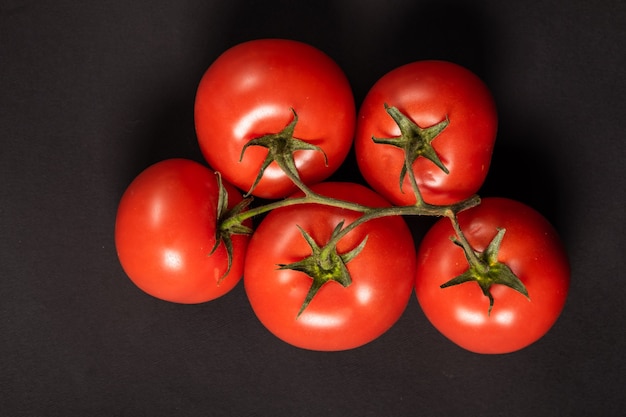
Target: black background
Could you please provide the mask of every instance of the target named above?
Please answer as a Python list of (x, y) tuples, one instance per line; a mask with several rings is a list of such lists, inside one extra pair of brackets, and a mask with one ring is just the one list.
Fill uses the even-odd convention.
[[(624, 239), (624, 135), (626, 131), (626, 3), (620, 0), (488, 1), (362, 1), (152, 0), (57, 1), (1, 0), (0, 5), (0, 368), (0, 414), (10, 416), (559, 416), (620, 415), (624, 408), (625, 340)], [(251, 311), (241, 284), (220, 300), (187, 307), (163, 302), (143, 294), (126, 278), (116, 258), (113, 236), (116, 207), (122, 192), (135, 176), (154, 161), (180, 156), (202, 161), (195, 139), (192, 114), (195, 89), (203, 72), (221, 52), (239, 42), (262, 37), (286, 37), (310, 43), (332, 56), (349, 76), (358, 105), (371, 85), (387, 71), (414, 60), (432, 58), (452, 60), (476, 72), (493, 90), (500, 114), (500, 127), (493, 165), (481, 196), (498, 195), (520, 199), (541, 211), (558, 228), (572, 259), (572, 286), (563, 315), (547, 336), (528, 348), (510, 355), (474, 355), (451, 344), (429, 325), (413, 297), (399, 323), (379, 339), (357, 350), (331, 353), (304, 351), (283, 343), (264, 329)], [(352, 160), (335, 178), (360, 181)]]

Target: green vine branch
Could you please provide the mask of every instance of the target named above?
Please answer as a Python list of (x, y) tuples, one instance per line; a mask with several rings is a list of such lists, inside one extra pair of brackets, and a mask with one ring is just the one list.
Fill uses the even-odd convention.
[[(476, 281), (489, 301), (489, 314), (494, 302), (490, 289), (493, 284), (506, 285), (528, 297), (527, 289), (509, 267), (497, 260), (497, 255), (506, 230), (499, 230), (490, 245), (482, 252), (474, 251), (460, 227), (457, 214), (480, 204), (480, 197), (476, 195), (451, 205), (434, 205), (424, 202), (412, 167), (417, 158), (425, 157), (447, 174), (447, 169), (433, 148), (431, 143), (450, 123), (447, 117), (442, 121), (428, 128), (421, 128), (396, 108), (385, 104), (385, 109), (400, 128), (401, 136), (393, 138), (371, 138), (378, 144), (396, 146), (404, 151), (404, 162), (399, 178), (400, 188), (407, 175), (417, 202), (413, 205), (380, 207), (371, 207), (349, 201), (328, 197), (317, 193), (301, 180), (294, 159), (294, 152), (301, 150), (312, 150), (324, 153), (322, 149), (292, 136), (299, 116), (292, 108), (293, 120), (279, 133), (265, 135), (250, 141), (242, 148), (241, 159), (249, 146), (260, 146), (268, 149), (268, 153), (254, 182), (242, 201), (232, 209), (226, 209), (227, 193), (220, 180), (220, 198), (215, 249), (223, 242), (229, 256), (227, 275), (232, 265), (232, 234), (252, 234), (253, 230), (243, 224), (247, 220), (279, 208), (307, 204), (316, 204), (363, 213), (357, 219), (344, 226), (344, 221), (338, 224), (327, 242), (323, 245), (317, 244), (306, 231), (300, 228), (301, 233), (311, 248), (311, 255), (299, 261), (286, 265), (279, 265), (279, 269), (291, 269), (303, 272), (312, 278), (312, 284), (298, 314), (302, 313), (325, 282), (335, 281), (346, 287), (350, 285), (351, 279), (346, 265), (361, 252), (367, 241), (367, 237), (355, 248), (344, 254), (337, 253), (337, 243), (350, 232), (366, 222), (379, 218), (393, 216), (433, 216), (450, 218), (455, 234), (450, 239), (463, 250), (469, 266), (467, 271), (443, 284), (443, 288), (471, 281)], [(288, 198), (253, 207), (251, 194), (262, 177), (265, 169), (275, 161), (304, 195)]]

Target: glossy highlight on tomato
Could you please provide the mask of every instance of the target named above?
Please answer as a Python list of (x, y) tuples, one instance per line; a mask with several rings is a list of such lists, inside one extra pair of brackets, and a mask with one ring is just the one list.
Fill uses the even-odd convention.
[[(209, 165), (221, 173), (226, 180), (246, 192), (251, 188), (268, 153), (266, 148), (254, 146), (248, 147), (242, 157), (242, 149), (250, 140), (269, 134), (280, 132), (294, 119), (294, 111), (298, 118), (293, 137), (321, 148), (323, 153), (317, 150), (301, 150), (294, 153), (295, 164), (303, 182), (310, 185), (328, 178), (344, 161), (352, 144), (356, 120), (356, 109), (350, 84), (340, 67), (326, 54), (310, 45), (295, 41), (282, 39), (260, 39), (242, 43), (227, 50), (214, 61), (202, 77), (196, 93), (194, 115), (198, 141), (202, 152)], [(252, 194), (266, 199), (279, 199), (294, 192), (298, 189), (274, 161), (268, 167)]]
[(476, 282), (467, 282), (445, 288), (439, 288), (443, 284), (466, 271), (468, 266), (463, 250), (449, 238), (456, 235), (448, 218), (439, 219), (425, 236), (420, 246), (417, 257), (418, 261), (415, 289), (417, 298), (427, 318), (442, 334), (463, 348), (473, 352), (490, 354), (507, 353), (519, 350), (535, 342), (547, 333), (559, 317), (565, 304), (569, 288), (570, 278), (569, 262), (564, 248), (554, 228), (541, 214), (524, 204), (513, 200), (493, 197), (483, 199), (480, 205), (462, 212), (458, 216), (459, 224), (469, 243), (477, 252), (482, 252), (495, 236), (499, 228), (505, 228), (505, 233), (498, 254), (498, 260), (507, 265), (524, 284), (528, 293), (528, 298), (513, 289), (503, 285), (494, 284), (490, 289), (494, 299), (493, 309), (489, 314), (489, 301)]
[[(123, 269), (135, 285), (145, 292), (159, 299), (184, 304), (200, 303), (215, 299), (229, 292), (241, 279), (248, 237), (243, 235), (233, 235), (233, 263), (229, 272), (224, 276), (228, 268), (227, 251), (222, 243), (211, 255), (216, 239), (216, 228), (219, 186), (216, 174), (197, 162), (185, 159), (168, 159), (148, 167), (133, 180), (124, 193), (118, 207), (115, 228), (115, 242), (118, 256)], [(223, 183), (228, 192), (230, 208), (242, 200), (240, 192), (233, 186)]]
[(370, 186), (393, 203), (399, 205), (415, 204), (416, 199), (407, 175), (400, 186), (400, 173), (404, 164), (405, 155), (402, 149), (391, 145), (375, 143), (372, 138), (394, 138), (400, 135), (399, 127), (385, 109), (385, 105), (395, 107), (420, 128), (425, 129), (449, 120), (448, 126), (430, 142), (438, 157), (449, 172), (445, 172), (429, 159), (420, 156), (413, 162), (412, 166), (421, 195), (427, 203), (442, 205), (451, 204), (468, 198), (477, 192), (485, 180), (490, 164), (497, 128), (497, 114), (494, 100), (487, 86), (472, 72), (454, 63), (432, 60), (409, 63), (387, 73), (376, 82), (367, 94), (359, 110), (355, 142), (355, 150), (359, 169)]
[[(297, 262), (311, 254), (311, 249), (297, 226), (301, 227), (321, 246), (326, 244), (334, 228), (344, 220), (346, 225), (362, 215), (358, 212), (317, 204), (305, 204), (285, 207), (273, 211), (264, 218), (250, 240), (244, 270), (244, 287), (253, 310), (258, 318), (267, 329), (283, 341), (304, 349), (327, 351), (345, 350), (361, 346), (377, 338), (389, 329), (403, 313), (412, 293), (415, 270), (415, 249), (411, 233), (403, 218), (398, 216), (375, 219), (358, 226), (339, 241), (337, 249), (340, 254), (353, 250), (368, 236), (363, 250), (347, 264), (353, 283), (345, 287), (334, 281), (326, 282), (299, 317), (298, 315), (312, 282), (311, 278), (303, 272), (288, 269), (279, 271), (278, 265)], [(322, 195), (376, 207), (386, 207), (390, 204), (373, 191), (359, 184), (326, 182), (312, 186), (313, 190)]]

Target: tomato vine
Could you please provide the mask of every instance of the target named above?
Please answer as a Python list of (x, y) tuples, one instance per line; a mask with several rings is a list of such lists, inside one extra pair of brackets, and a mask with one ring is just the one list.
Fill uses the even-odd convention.
[[(331, 58), (310, 45), (288, 40), (264, 39), (242, 43), (226, 51), (207, 69), (198, 86), (194, 114), (198, 143), (210, 169), (190, 160), (173, 159), (150, 166), (129, 185), (119, 204), (115, 231), (117, 254), (126, 273), (138, 287), (157, 298), (180, 303), (201, 303), (226, 294), (242, 277), (253, 310), (268, 329), (287, 342), (309, 349), (336, 350), (357, 347), (379, 336), (397, 320), (413, 290), (431, 324), (460, 346), (475, 352), (500, 353), (517, 350), (544, 335), (562, 311), (569, 284), (569, 264), (556, 233), (543, 217), (522, 203), (494, 198), (481, 199), (478, 192), (489, 169), (497, 127), (496, 106), (487, 86), (470, 71), (450, 62), (421, 60), (394, 69), (375, 82), (356, 113), (354, 98), (346, 76)], [(324, 182), (343, 162), (353, 143), (358, 167), (368, 185)], [(439, 218), (423, 238), (417, 251), (404, 217), (427, 216)], [(260, 224), (253, 228), (252, 219), (262, 217)]]
[[(251, 218), (282, 207), (303, 204), (318, 204), (361, 212), (362, 216), (345, 227), (341, 222), (322, 251), (302, 229), (301, 231), (311, 246), (312, 254), (304, 260), (288, 265), (281, 265), (280, 269), (289, 268), (296, 269), (310, 276), (312, 280), (311, 288), (299, 312), (299, 316), (322, 285), (331, 280), (350, 286), (351, 279), (345, 265), (358, 255), (358, 251), (347, 255), (337, 255), (336, 243), (350, 231), (362, 224), (373, 219), (390, 216), (444, 216), (450, 219), (457, 234), (451, 237), (465, 252), (468, 263), (467, 272), (443, 284), (442, 288), (470, 281), (476, 281), (490, 301), (489, 313), (492, 309), (494, 301), (489, 289), (494, 284), (504, 284), (527, 296), (527, 291), (520, 279), (504, 264), (497, 261), (497, 251), (505, 230), (502, 230), (482, 257), (478, 256), (463, 234), (457, 220), (457, 213), (480, 204), (480, 198), (476, 195), (451, 205), (436, 205), (424, 203), (411, 166), (419, 156), (427, 158), (442, 170), (448, 172), (430, 144), (449, 123), (447, 119), (427, 129), (422, 129), (396, 108), (385, 105), (385, 109), (398, 125), (403, 134), (398, 138), (371, 138), (376, 143), (396, 146), (402, 149), (405, 155), (400, 181), (408, 174), (417, 202), (412, 205), (381, 208), (366, 207), (360, 204), (319, 195), (302, 182), (293, 163), (293, 153), (298, 150), (311, 149), (322, 152), (320, 148), (309, 145), (293, 137), (293, 131), (298, 120), (296, 112), (292, 109), (295, 118), (277, 135), (266, 135), (248, 142), (242, 152), (249, 146), (261, 146), (268, 149), (268, 155), (255, 182), (261, 178), (264, 170), (272, 161), (276, 161), (298, 188), (304, 193), (303, 197), (280, 200), (244, 211), (252, 202), (250, 195), (234, 210), (218, 220), (218, 236), (224, 243), (228, 251), (229, 267), (232, 263), (232, 246), (230, 242), (230, 234), (251, 234), (253, 229), (243, 226), (243, 222)], [(319, 268), (330, 262), (329, 255), (335, 253), (332, 267)], [(219, 194), (227, 193), (222, 187)]]

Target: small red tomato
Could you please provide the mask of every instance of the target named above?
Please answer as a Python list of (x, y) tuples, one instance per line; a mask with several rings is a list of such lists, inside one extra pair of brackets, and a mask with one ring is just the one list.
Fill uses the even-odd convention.
[[(150, 166), (136, 177), (124, 192), (118, 207), (115, 229), (115, 243), (120, 262), (128, 277), (143, 291), (157, 298), (178, 303), (201, 303), (220, 297), (232, 289), (242, 278), (243, 263), (248, 237), (243, 235), (233, 235), (233, 264), (227, 275), (228, 263), (227, 251), (222, 243), (211, 255), (216, 240), (216, 229), (219, 189), (217, 175), (198, 162), (182, 159), (169, 159)], [(242, 200), (239, 191), (227, 183), (222, 183), (228, 192), (230, 208)]]
[[(377, 191), (393, 203), (399, 205), (414, 204), (416, 200), (409, 176), (402, 173), (405, 165), (405, 154), (409, 157), (417, 185), (424, 200), (432, 204), (446, 205), (461, 201), (476, 193), (485, 180), (490, 164), (497, 128), (497, 115), (494, 100), (488, 88), (476, 75), (459, 65), (443, 61), (418, 61), (400, 67), (388, 73), (378, 80), (365, 97), (358, 114), (355, 147), (357, 161), (361, 172), (368, 183)], [(403, 119), (400, 124), (393, 117)]]
[[(262, 146), (248, 146), (242, 156), (243, 147), (254, 139), (280, 132), (297, 119), (293, 133), (294, 138), (302, 141), (293, 155), (295, 166), (302, 181), (308, 185), (328, 178), (341, 165), (351, 148), (355, 126), (355, 104), (351, 88), (345, 74), (329, 56), (314, 47), (300, 42), (281, 39), (259, 39), (236, 45), (220, 55), (204, 74), (199, 84), (195, 100), (195, 125), (200, 148), (208, 164), (221, 173), (226, 180), (244, 191), (250, 190), (268, 155), (268, 149)], [(266, 168), (263, 176), (252, 192), (256, 196), (271, 199), (282, 198), (298, 190), (275, 161)], [(311, 144), (319, 149), (310, 149)]]
[(500, 229), (505, 230), (497, 255), (497, 260), (509, 267), (527, 289), (528, 297), (506, 285), (494, 284), (489, 288), (494, 301), (492, 309), (489, 313), (489, 299), (482, 291), (477, 282), (466, 282), (444, 288), (440, 286), (469, 269), (463, 250), (449, 239), (456, 235), (449, 219), (441, 219), (427, 232), (420, 246), (417, 257), (418, 261), (415, 289), (418, 300), (427, 318), (442, 334), (463, 348), (476, 353), (507, 353), (521, 349), (533, 343), (546, 334), (560, 315), (567, 297), (570, 280), (570, 270), (566, 252), (555, 230), (540, 213), (520, 202), (502, 198), (485, 198), (480, 205), (459, 213), (458, 219), (460, 227), (473, 249), (479, 253), (484, 252)]
[[(312, 246), (325, 247), (337, 226), (343, 222), (343, 228), (362, 215), (358, 212), (317, 204), (303, 204), (280, 208), (269, 213), (258, 226), (250, 241), (244, 269), (244, 286), (254, 312), (265, 327), (283, 341), (301, 348), (324, 351), (344, 350), (359, 347), (379, 337), (397, 321), (405, 309), (412, 293), (415, 270), (415, 249), (411, 233), (402, 217), (388, 217), (371, 220), (360, 225), (339, 240), (335, 252), (342, 257), (348, 257), (357, 250), (357, 254), (345, 264), (352, 282), (324, 281), (326, 273), (333, 274), (342, 266), (334, 262), (311, 267), (323, 275), (322, 283), (304, 310), (303, 306), (315, 283), (311, 276), (301, 271), (306, 268), (300, 262), (309, 257), (313, 252)], [(388, 202), (371, 190), (359, 184), (327, 182), (314, 185), (312, 189), (322, 195), (374, 207), (390, 206)], [(296, 263), (293, 270), (279, 267)]]

